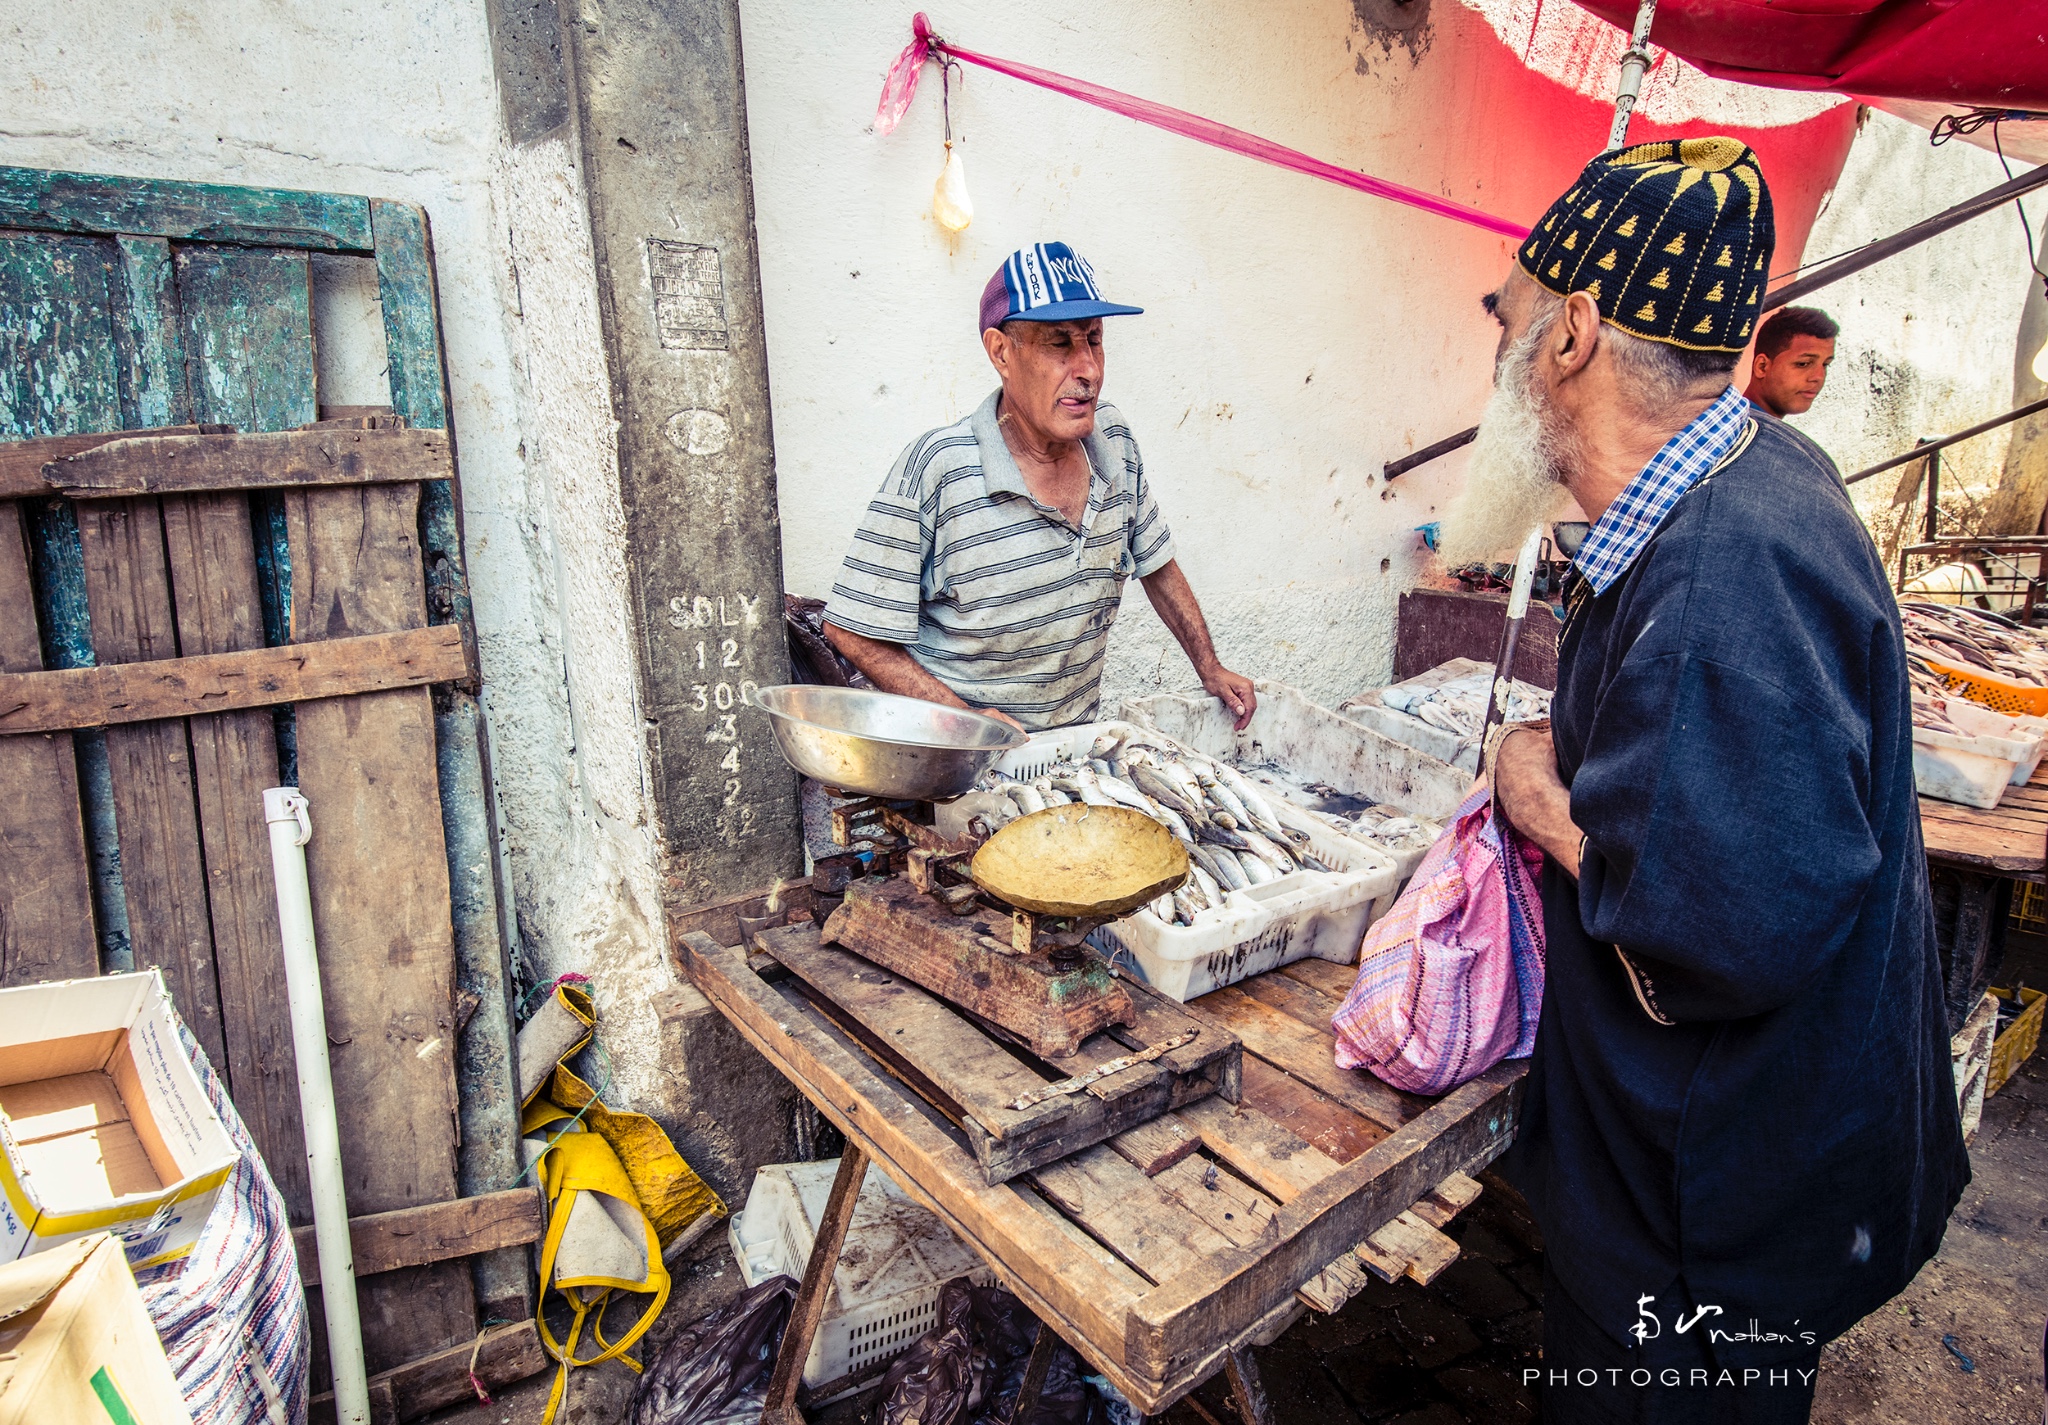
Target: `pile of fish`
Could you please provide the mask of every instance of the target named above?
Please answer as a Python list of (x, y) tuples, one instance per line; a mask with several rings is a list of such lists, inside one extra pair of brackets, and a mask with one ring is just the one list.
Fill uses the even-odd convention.
[[(1391, 685), (1380, 694), (1382, 705), (1410, 715), (1459, 737), (1461, 746), (1476, 746), (1482, 732), (1493, 676), (1490, 668), (1431, 687), (1412, 683)], [(1506, 721), (1516, 721), (1548, 717), (1551, 692), (1511, 678)]]
[(1155, 731), (1124, 722), (1110, 722), (1096, 738), (1083, 761), (1059, 765), (1035, 779), (1019, 780), (992, 770), (981, 782), (982, 789), (1006, 797), (1020, 815), (1075, 801), (1098, 806), (1121, 805), (1143, 812), (1167, 827), (1189, 849), (1191, 874), (1181, 887), (1147, 907), (1168, 924), (1189, 925), (1201, 911), (1222, 905), (1225, 891), (1266, 883), (1301, 870), (1334, 871), (1311, 852), (1309, 833), (1283, 825), (1266, 796), (1235, 768), (1185, 748)]
[(1426, 850), (1438, 834), (1438, 828), (1397, 806), (1343, 793), (1323, 782), (1299, 783), (1275, 764), (1266, 764), (1246, 769), (1245, 774), (1263, 791), (1287, 800), (1308, 815), (1326, 823), (1340, 833), (1370, 841), (1398, 857), (1404, 852)]
[(1909, 658), (1916, 688), (1928, 682), (1938, 686), (1941, 679), (1923, 661), (1929, 659), (1951, 666), (1978, 669), (2007, 681), (2034, 687), (2048, 687), (2048, 638), (1990, 613), (1960, 606), (1917, 601), (1901, 601), (1901, 614)]

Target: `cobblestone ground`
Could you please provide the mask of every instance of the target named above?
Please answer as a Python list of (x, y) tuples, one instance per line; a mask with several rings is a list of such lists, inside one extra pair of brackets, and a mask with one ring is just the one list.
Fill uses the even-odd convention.
[[(1375, 1281), (1336, 1314), (1309, 1315), (1256, 1356), (1278, 1423), (1394, 1422), (1398, 1425), (1521, 1425), (1536, 1418), (1536, 1398), (1520, 1384), (1522, 1369), (1536, 1366), (1541, 1348), (1541, 1243), (1533, 1224), (1491, 1183), (1486, 1193), (1445, 1230), (1462, 1245), (1461, 1258), (1426, 1288), (1406, 1279), (1390, 1285)], [(1170, 1425), (1235, 1425), (1225, 1378), (1218, 1375), (1162, 1418)]]

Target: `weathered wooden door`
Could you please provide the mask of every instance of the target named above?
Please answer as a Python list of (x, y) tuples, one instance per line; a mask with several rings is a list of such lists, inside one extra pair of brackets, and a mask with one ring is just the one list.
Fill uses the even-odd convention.
[[(316, 906), (352, 1216), (408, 1208), (509, 1186), (519, 1173), (507, 979), (484, 795), (480, 716), (467, 692), (404, 688), (283, 708), (214, 713), (71, 732), (0, 737), (0, 982), (11, 983), (159, 966), (183, 1015), (227, 1084), (299, 1223), (311, 1219), (261, 789), (292, 780), (306, 789), (316, 817)], [(321, 419), (310, 253), (335, 253), (375, 262), (389, 361), (390, 409), (415, 428), (447, 428), (444, 379), (424, 213), (408, 205), (357, 197), (0, 169), (0, 441), (194, 424), (278, 432)], [(72, 501), (0, 482), (0, 672), (142, 662), (469, 620), (452, 481), (328, 491), (220, 492)], [(372, 1372), (470, 1340), (480, 1319), (469, 1263), (453, 1259), (389, 1272), (363, 1281), (365, 1334)], [(530, 1299), (523, 1252), (477, 1259), (475, 1279), (486, 1315), (522, 1316)]]

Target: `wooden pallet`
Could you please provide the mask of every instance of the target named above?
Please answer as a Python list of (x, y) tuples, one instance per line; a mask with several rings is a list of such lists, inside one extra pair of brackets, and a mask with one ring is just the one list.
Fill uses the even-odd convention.
[(868, 1157), (975, 1248), (1002, 1280), (1145, 1413), (1157, 1413), (1250, 1344), (1270, 1340), (1309, 1305), (1297, 1293), (1345, 1262), (1364, 1261), (1358, 1250), (1439, 1186), (1492, 1161), (1514, 1136), (1524, 1064), (1503, 1065), (1436, 1101), (1396, 1093), (1366, 1075), (1334, 1069), (1328, 1021), (1340, 968), (1306, 962), (1255, 978), (1186, 1007), (1237, 1034), (1243, 1043), (1241, 1104), (1213, 1095), (1004, 1183), (991, 1186), (962, 1129), (791, 983), (764, 978), (741, 952), (694, 930), (676, 939), (681, 964), (701, 992)]
[[(1216, 1094), (1233, 1102), (1239, 1093), (1240, 1050), (1236, 1037), (1138, 984), (1126, 982), (1137, 1023), (1084, 1039), (1077, 1054), (1054, 1065), (1041, 1061), (985, 1023), (921, 988), (839, 946), (822, 944), (818, 928), (807, 925), (764, 931), (757, 945), (796, 978), (796, 992), (958, 1127), (990, 1184), (1000, 1183), (1146, 1125), (1166, 1113)], [(1079, 1090), (1016, 1110), (1019, 1095), (1192, 1030), (1197, 1038), (1156, 1058), (1120, 1071)]]

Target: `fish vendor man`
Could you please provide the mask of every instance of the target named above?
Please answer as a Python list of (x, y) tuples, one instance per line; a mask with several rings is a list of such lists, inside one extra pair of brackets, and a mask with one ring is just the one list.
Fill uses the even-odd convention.
[(988, 713), (1029, 732), (1089, 721), (1096, 717), (1107, 642), (1128, 576), (1137, 574), (1155, 611), (1191, 660), (1204, 688), (1224, 702), (1243, 729), (1257, 705), (1252, 682), (1220, 664), (1128, 423), (1102, 399), (1105, 365), (1103, 318), (1143, 310), (1102, 300), (1091, 266), (1061, 242), (1019, 249), (990, 277), (979, 307), (981, 341), (1001, 384), (966, 418), (923, 434), (901, 453), (869, 505), (827, 601), (824, 618), (830, 642), (880, 690)]
[(1758, 417), (1729, 380), (1755, 326), (1775, 244), (1771, 201), (1756, 154), (1735, 138), (1651, 142), (1599, 156), (1539, 221), (1486, 305), (1501, 326), (1494, 387), (1459, 501), (1442, 522), (1444, 556), (1455, 563), (1513, 547), (1570, 493), (1593, 523), (1569, 570), (1550, 724), (1509, 730), (1490, 748), (1495, 812), (1542, 849), (1546, 982), (1518, 1137), (1503, 1165), (1532, 1205), (1546, 1243), (1543, 1361), (1531, 1371), (1546, 1422), (1806, 1422), (1822, 1346), (1901, 1290), (1936, 1250), (1970, 1172), (1960, 1132), (1914, 775), (1909, 690), (1900, 614), (1880, 559), (1828, 456), (1782, 420)]

